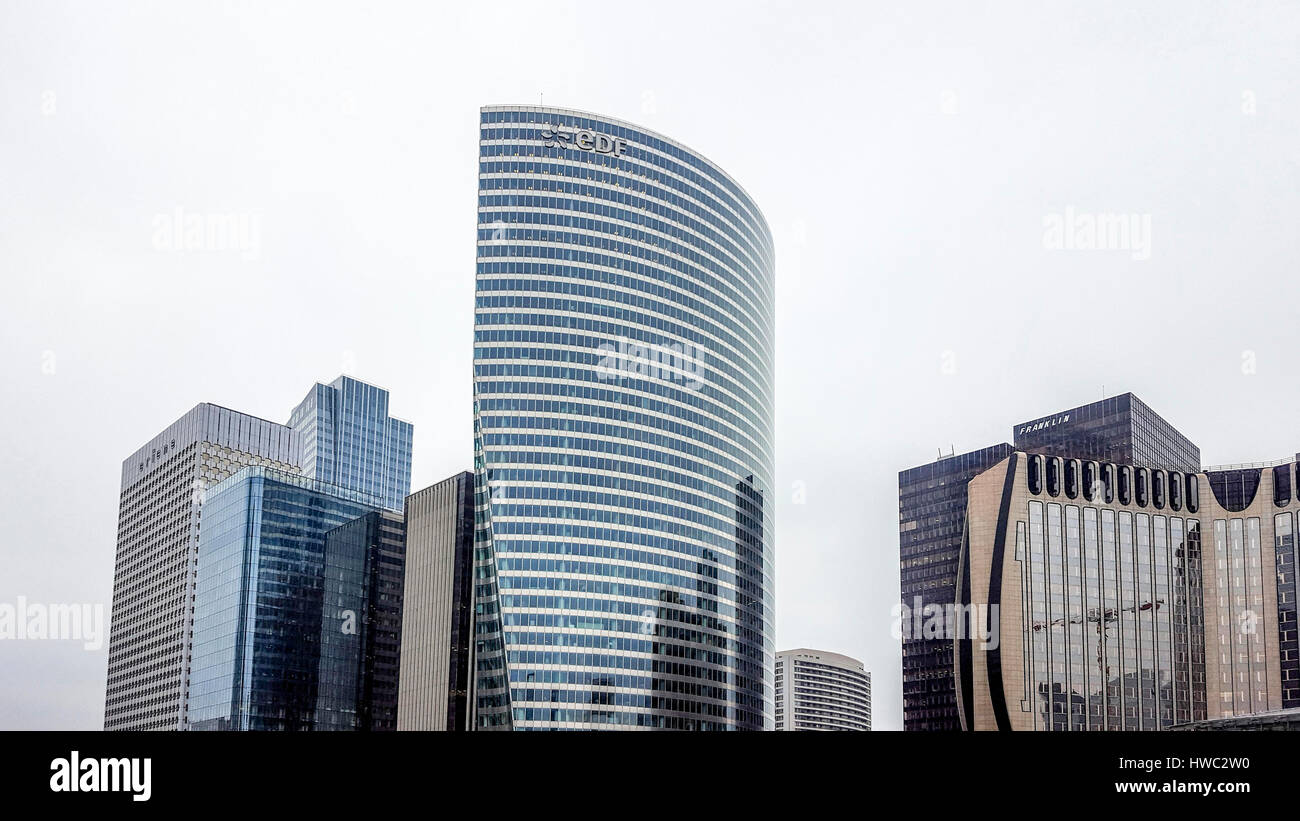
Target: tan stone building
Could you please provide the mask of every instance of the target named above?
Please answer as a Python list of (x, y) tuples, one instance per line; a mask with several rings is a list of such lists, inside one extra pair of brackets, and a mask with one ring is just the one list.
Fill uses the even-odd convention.
[(961, 724), (966, 729), (1061, 730), (1157, 730), (1190, 722), (1300, 707), (1300, 655), (1296, 623), (1296, 460), (1189, 473), (1017, 452), (970, 481), (957, 601), (949, 622), (974, 614), (990, 639), (952, 634)]

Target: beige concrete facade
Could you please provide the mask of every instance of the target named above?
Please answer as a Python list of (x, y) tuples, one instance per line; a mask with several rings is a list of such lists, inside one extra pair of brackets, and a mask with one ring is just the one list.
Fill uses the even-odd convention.
[[(1260, 484), (1252, 502), (1238, 513), (1220, 507), (1207, 481), (1201, 481), (1201, 515), (1206, 527), (1203, 567), (1207, 632), (1206, 643), (1206, 679), (1209, 720), (1282, 709), (1279, 644), (1277, 568), (1275, 519), (1277, 514), (1300, 512), (1293, 491), (1290, 505), (1279, 507), (1274, 504), (1274, 471), (1266, 467), (1261, 470)], [(1223, 566), (1214, 554), (1215, 521), (1231, 522), (1235, 519), (1259, 521), (1262, 566), (1256, 570), (1262, 578), (1263, 607), (1253, 625), (1243, 622), (1240, 614), (1233, 615), (1230, 600), (1226, 611), (1216, 591), (1230, 583), (1232, 568)], [(1253, 630), (1260, 642), (1266, 673), (1265, 682), (1241, 682), (1240, 673), (1233, 675), (1232, 641), (1246, 630)], [(1234, 705), (1233, 692), (1244, 683), (1257, 692), (1261, 683), (1264, 688), (1265, 704)]]
[[(1097, 486), (1089, 500), (1081, 486), (1083, 463), (1076, 461), (1074, 494), (1030, 491), (1030, 455), (1017, 453), (970, 481), (961, 573), (957, 603), (983, 608), (997, 603), (998, 647), (982, 648), (979, 639), (957, 639), (954, 656), (959, 708), (966, 729), (1156, 729), (1176, 724), (1284, 708), (1282, 658), (1294, 658), (1295, 626), (1279, 635), (1279, 583), (1294, 582), (1294, 549), (1285, 568), (1277, 563), (1275, 516), (1288, 515), (1293, 534), (1300, 520), (1295, 463), (1276, 466), (1289, 473), (1292, 490), (1275, 503), (1273, 465), (1261, 466), (1258, 488), (1248, 505), (1234, 512), (1220, 505), (1206, 473), (1195, 474), (1190, 483), (1184, 474), (1161, 472), (1163, 507), (1155, 504), (1156, 471), (1147, 472), (1147, 505), (1136, 504), (1137, 470), (1131, 470), (1130, 504), (1122, 504), (1117, 491), (1108, 504), (1104, 487)], [(1077, 538), (1084, 580), (1059, 595), (1077, 597), (1069, 606), (1049, 602), (1050, 619), (1032, 618), (1028, 573), (1031, 500), (1055, 507), (1062, 546)], [(1167, 533), (1168, 571), (1154, 558), (1145, 580), (1137, 563), (1128, 607), (1121, 599), (1106, 607), (1106, 587), (1089, 590), (1088, 567), (1099, 577), (1111, 571), (1102, 564), (1107, 517), (1122, 524), (1111, 546), (1114, 551), (1125, 521), (1146, 523), (1152, 557), (1159, 557), (1160, 527)], [(1049, 659), (1063, 647), (1071, 659), (1070, 685), (1051, 696), (1033, 686), (1031, 642), (1037, 648), (1050, 641), (1059, 643), (1042, 655)], [(1155, 662), (1129, 662), (1114, 663), (1109, 653), (1124, 654), (1126, 641), (1136, 640)], [(1174, 510), (1173, 483), (1196, 489), (1196, 510), (1183, 498)], [(1144, 693), (1134, 716), (1124, 694), (1131, 690)], [(1139, 556), (1142, 524), (1135, 526), (1130, 547)], [(1156, 726), (1149, 726), (1142, 710), (1154, 703)], [(1197, 608), (1203, 615), (1203, 640), (1195, 628)], [(1000, 552), (1000, 589), (993, 576)], [(1163, 591), (1156, 586), (1161, 575), (1170, 582)], [(1161, 623), (1168, 624), (1168, 638), (1158, 635)], [(1288, 696), (1294, 701), (1296, 684), (1288, 683)], [(1092, 462), (1094, 476), (1108, 468)], [(1147, 642), (1147, 623), (1157, 639)], [(1190, 535), (1199, 522), (1199, 543)], [(1108, 721), (1112, 706), (1122, 715)], [(1062, 476), (1069, 460), (1059, 461)], [(1091, 539), (1096, 553), (1086, 552)]]
[(407, 542), (397, 726), (398, 731), (450, 731), (467, 729), (468, 661), (470, 586), (472, 508), (467, 505), (473, 491), (472, 473), (464, 472), (408, 496), (405, 508)]

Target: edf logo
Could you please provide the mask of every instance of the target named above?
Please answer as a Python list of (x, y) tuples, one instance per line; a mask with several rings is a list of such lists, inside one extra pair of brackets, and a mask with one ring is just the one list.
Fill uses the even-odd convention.
[(584, 150), (622, 156), (626, 147), (625, 140), (586, 130), (566, 131), (556, 126), (547, 125), (541, 130), (541, 137), (546, 147), (574, 147)]

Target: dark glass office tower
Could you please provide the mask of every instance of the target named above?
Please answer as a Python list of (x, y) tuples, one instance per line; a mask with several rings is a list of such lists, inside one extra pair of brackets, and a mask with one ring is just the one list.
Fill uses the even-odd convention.
[(1016, 425), (1013, 440), (1016, 449), (1027, 452), (1132, 465), (1136, 467), (1163, 468), (1193, 472), (1200, 471), (1200, 452), (1197, 446), (1131, 392)]
[(325, 539), (324, 585), (316, 726), (318, 730), (394, 731), (397, 721), (405, 552), (405, 527), (402, 515), (387, 510), (368, 513), (327, 532)]
[(393, 729), (395, 722), (403, 536), (400, 516), (380, 509), (377, 497), (273, 470), (251, 466), (225, 480), (208, 492), (199, 547), (189, 718), (191, 730), (268, 730)]
[(362, 706), (359, 730), (392, 731), (396, 729), (398, 704), (405, 561), (405, 522), (400, 514), (387, 510), (369, 515), (372, 523), (368, 548), (370, 562), (366, 575), (369, 591), (367, 606), (368, 649), (363, 670)]
[[(970, 480), (1007, 457), (1013, 448), (1005, 443), (975, 451), (943, 458), (939, 461), (899, 472), (901, 595), (903, 605), (909, 608), (931, 605), (945, 606), (955, 603), (961, 541), (967, 504), (967, 485)], [(960, 730), (953, 670), (953, 641), (910, 636), (905, 632), (902, 639), (902, 653), (904, 728), (911, 731)]]

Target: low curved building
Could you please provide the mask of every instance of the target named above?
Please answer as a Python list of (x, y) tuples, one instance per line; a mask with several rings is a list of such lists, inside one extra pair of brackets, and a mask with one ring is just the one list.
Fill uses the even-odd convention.
[(869, 731), (871, 727), (871, 677), (860, 661), (841, 654), (799, 647), (776, 654), (775, 675), (776, 731)]

